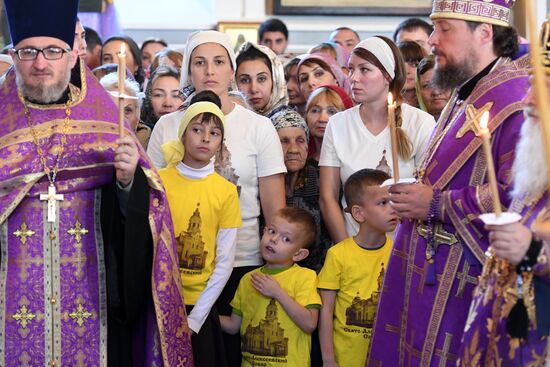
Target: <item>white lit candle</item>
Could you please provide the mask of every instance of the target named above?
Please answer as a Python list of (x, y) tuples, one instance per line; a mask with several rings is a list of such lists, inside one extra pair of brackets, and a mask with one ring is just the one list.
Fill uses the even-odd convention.
[(125, 50), (126, 44), (122, 43), (120, 51), (117, 55), (118, 57), (118, 90), (119, 94), (118, 98), (119, 116), (119, 136), (123, 138), (124, 132), (124, 97), (125, 91), (126, 69), (126, 57)]

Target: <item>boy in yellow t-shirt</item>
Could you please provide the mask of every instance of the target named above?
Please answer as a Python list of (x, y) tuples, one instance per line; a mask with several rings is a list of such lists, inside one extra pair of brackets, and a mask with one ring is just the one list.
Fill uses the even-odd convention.
[(324, 367), (332, 366), (349, 367), (364, 367), (385, 269), (393, 243), (385, 234), (394, 230), (398, 222), (398, 218), (390, 206), (388, 188), (379, 187), (389, 176), (380, 170), (363, 169), (350, 176), (344, 186), (344, 193), (347, 205), (346, 209), (359, 224), (360, 228), (356, 236), (348, 238), (329, 249), (324, 265), (319, 275), (318, 287), (323, 304), (319, 319), (319, 335)]
[(246, 274), (241, 280), (232, 303), (233, 311), (232, 316), (220, 316), (221, 329), (231, 334), (241, 333), (242, 366), (267, 366), (310, 367), (311, 332), (316, 328), (321, 300), (317, 291), (317, 277), (314, 271), (300, 266), (295, 263), (307, 257), (309, 253), (308, 249), (315, 240), (315, 222), (308, 212), (299, 208), (283, 208), (276, 213), (271, 223), (266, 226), (261, 241), (261, 254), (267, 265)]

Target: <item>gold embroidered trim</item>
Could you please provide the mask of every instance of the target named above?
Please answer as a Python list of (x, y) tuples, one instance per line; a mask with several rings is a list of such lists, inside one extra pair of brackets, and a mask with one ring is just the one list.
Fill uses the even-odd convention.
[(421, 365), (424, 361), (427, 365), (432, 358), (434, 351), (437, 338), (445, 309), (450, 296), (450, 294), (462, 256), (463, 250), (462, 246), (455, 245), (451, 247), (445, 266), (434, 302), (428, 327), (422, 352), (422, 356)]

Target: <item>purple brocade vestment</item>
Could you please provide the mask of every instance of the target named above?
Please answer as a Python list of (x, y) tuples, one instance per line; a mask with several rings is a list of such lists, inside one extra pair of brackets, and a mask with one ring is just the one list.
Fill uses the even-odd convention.
[[(117, 110), (110, 97), (81, 62), (81, 89), (71, 86), (70, 115), (64, 105), (35, 105), (27, 102), (30, 114), (29, 123), (24, 111), (24, 104), (18, 93), (13, 69), (9, 72), (0, 88), (0, 238), (0, 366), (45, 366), (54, 362), (58, 366), (107, 366), (107, 295), (106, 282), (109, 275), (105, 269), (105, 252), (100, 219), (101, 187), (114, 181), (114, 152), (118, 135)], [(138, 362), (148, 366), (192, 366), (193, 362), (171, 221), (167, 200), (158, 175), (139, 146), (140, 156), (139, 165), (147, 178), (150, 193), (148, 220), (153, 241), (153, 264), (151, 280), (153, 306), (147, 316), (146, 347)], [(66, 139), (55, 182), (56, 192), (64, 198), (55, 202), (55, 220), (48, 223), (48, 204), (39, 197), (48, 192), (49, 183), (40, 160), (30, 127), (30, 122), (46, 159), (46, 165), (53, 170), (64, 132)], [(133, 134), (126, 125), (126, 134)]]
[(482, 140), (477, 135), (479, 115), (487, 109), (490, 114), (489, 128), (492, 135), (492, 149), (502, 203), (506, 208), (510, 202), (508, 192), (511, 179), (510, 174), (516, 143), (523, 120), (521, 101), (527, 89), (529, 60), (524, 56), (514, 61), (500, 59), (488, 74), (481, 78), (465, 101), (460, 101), (455, 90), (440, 118), (429, 143), (420, 172), (422, 182), (441, 191), (437, 219), (433, 230), (435, 237), (434, 253), (430, 255), (425, 222), (404, 220), (398, 229), (387, 270), (366, 366), (400, 367), (405, 366), (456, 366), (461, 339), (473, 292), (482, 268), (489, 239), (483, 225), (478, 218), (479, 214), (493, 211), (486, 175), (486, 160), (481, 148)]

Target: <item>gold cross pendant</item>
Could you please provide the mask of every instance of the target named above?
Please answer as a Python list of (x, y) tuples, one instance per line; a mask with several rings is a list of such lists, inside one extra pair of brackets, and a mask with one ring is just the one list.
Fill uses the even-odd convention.
[(466, 110), (466, 120), (463, 125), (456, 134), (456, 138), (459, 139), (463, 137), (468, 131), (473, 131), (476, 136), (479, 136), (480, 129), (479, 122), (483, 113), (490, 110), (494, 103), (495, 102), (490, 101), (485, 104), (478, 109), (475, 108), (473, 104), (467, 105)]
[(47, 194), (40, 194), (40, 201), (47, 201), (48, 211), (47, 221), (53, 224), (56, 220), (56, 201), (60, 201), (64, 200), (64, 196), (61, 194), (57, 194), (55, 186), (53, 183), (50, 183)]

